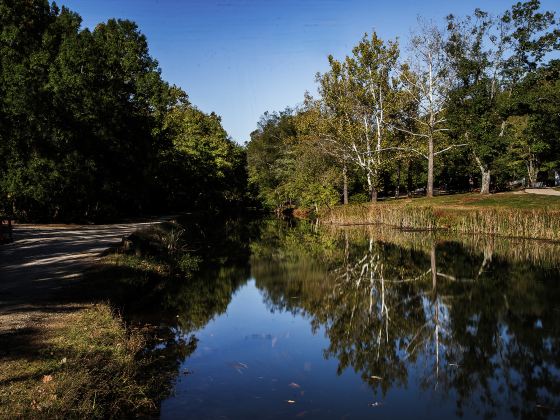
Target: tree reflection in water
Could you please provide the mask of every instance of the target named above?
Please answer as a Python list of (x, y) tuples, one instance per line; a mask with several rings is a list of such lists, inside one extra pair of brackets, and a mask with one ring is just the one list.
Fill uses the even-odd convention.
[(303, 222), (292, 228), (271, 221), (263, 226), (261, 239), (251, 244), (252, 275), (271, 310), (286, 310), (309, 317), (314, 333), (323, 328), (331, 344), (324, 351), (324, 358), (338, 358), (338, 374), (351, 367), (377, 393), (384, 395), (393, 387), (406, 387), (409, 380), (418, 380), (423, 389), (439, 398), (455, 398), (458, 416), (468, 406), (478, 414), (491, 417), (504, 410), (518, 417), (543, 417), (560, 414), (560, 353), (558, 345), (560, 332), (558, 272), (560, 248), (559, 244), (514, 242), (493, 238), (447, 238), (432, 234), (375, 228), (319, 229)]

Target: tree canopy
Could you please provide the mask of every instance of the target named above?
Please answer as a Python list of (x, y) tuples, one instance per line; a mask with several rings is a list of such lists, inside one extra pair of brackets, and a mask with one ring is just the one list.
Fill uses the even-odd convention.
[[(560, 48), (560, 30), (553, 11), (542, 11), (538, 0), (517, 3), (497, 17), (478, 9), (465, 18), (449, 15), (440, 26), (422, 18), (404, 50), (396, 40), (383, 40), (375, 33), (365, 34), (348, 55), (341, 60), (328, 56), (329, 70), (317, 76), (318, 96), (313, 97), (307, 93), (302, 104), (287, 114), (266, 114), (248, 145), (249, 176), (266, 205), (277, 208), (292, 205), (308, 207), (328, 206), (339, 202), (375, 200), (379, 197), (398, 196), (405, 190), (410, 195), (422, 192), (431, 197), (436, 189), (450, 191), (474, 190), (478, 184), (481, 193), (505, 189), (513, 185), (553, 184), (560, 170), (557, 151), (560, 126), (558, 119), (558, 62), (553, 54)], [(311, 206), (306, 198), (312, 189), (329, 191), (329, 199), (314, 199)], [(300, 189), (292, 180), (304, 176), (307, 190)], [(323, 165), (312, 173), (310, 162)]]
[(82, 28), (80, 15), (44, 0), (22, 1), (0, 0), (0, 189), (1, 211), (23, 220), (64, 221), (95, 221), (130, 214), (176, 210), (194, 210), (201, 206), (213, 208), (244, 199), (246, 178), (244, 150), (229, 138), (217, 115), (204, 113), (191, 104), (186, 93), (162, 80), (158, 63), (149, 53), (147, 40), (133, 21), (112, 19), (99, 24), (92, 30)]

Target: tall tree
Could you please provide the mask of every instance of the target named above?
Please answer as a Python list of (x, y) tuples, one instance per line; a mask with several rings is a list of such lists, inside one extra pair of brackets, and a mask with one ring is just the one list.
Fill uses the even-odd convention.
[(361, 169), (365, 175), (372, 202), (377, 200), (384, 160), (382, 154), (390, 139), (390, 129), (389, 118), (397, 104), (397, 97), (394, 77), (399, 54), (398, 43), (392, 42), (384, 43), (374, 32), (369, 39), (367, 33), (353, 50), (353, 54), (340, 62), (329, 56), (330, 71), (318, 77), (324, 115), (332, 116), (334, 125), (338, 127), (323, 135), (329, 151), (346, 158)]
[[(445, 52), (445, 37), (443, 32), (432, 23), (419, 20), (419, 27), (410, 42), (410, 54), (406, 64), (402, 66), (400, 76), (405, 97), (415, 105), (409, 114), (409, 118), (400, 118), (394, 127), (410, 135), (421, 144), (417, 145), (412, 144), (402, 146), (398, 149), (409, 150), (426, 159), (428, 164), (426, 195), (432, 198), (434, 185), (434, 161), (437, 156), (453, 148), (465, 144), (443, 144), (449, 138), (446, 134), (449, 129), (445, 113), (450, 91), (453, 85), (454, 74), (453, 69), (449, 64)], [(410, 128), (405, 126), (410, 117), (414, 123)]]
[(448, 28), (449, 34), (446, 50), (451, 63), (457, 75), (457, 83), (452, 93), (450, 103), (450, 113), (455, 134), (463, 136), (469, 144), (475, 160), (481, 171), (481, 194), (489, 193), (491, 173), (503, 165), (507, 148), (507, 141), (504, 137), (507, 117), (507, 111), (512, 94), (523, 78), (539, 67), (548, 53), (558, 47), (559, 32), (553, 12), (539, 12), (540, 2), (535, 0), (517, 3), (499, 19), (494, 19), (478, 8), (473, 15), (459, 21), (452, 15), (448, 17)]

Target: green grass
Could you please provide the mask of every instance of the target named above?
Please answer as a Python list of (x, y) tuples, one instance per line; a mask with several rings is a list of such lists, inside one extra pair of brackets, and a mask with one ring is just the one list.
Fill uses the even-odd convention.
[(560, 196), (552, 196), (532, 194), (499, 193), (491, 195), (469, 194), (460, 194), (434, 197), (432, 198), (418, 198), (387, 201), (386, 203), (397, 204), (408, 204), (420, 206), (445, 207), (464, 207), (499, 208), (522, 209), (539, 209), (560, 210)]
[(139, 358), (145, 344), (144, 335), (138, 331), (128, 331), (119, 317), (114, 314), (107, 304), (98, 304), (72, 312), (47, 318), (36, 329), (33, 333), (23, 332), (13, 336), (9, 355), (1, 359), (0, 380), (0, 418), (104, 418), (125, 417), (131, 415), (149, 415), (157, 410), (157, 402), (151, 397), (149, 383), (141, 379), (143, 365)]

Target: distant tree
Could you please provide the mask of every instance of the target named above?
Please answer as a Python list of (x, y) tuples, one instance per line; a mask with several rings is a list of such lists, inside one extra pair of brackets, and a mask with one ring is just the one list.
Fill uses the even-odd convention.
[(486, 13), (477, 9), (473, 16), (460, 20), (451, 15), (448, 18), (448, 30), (449, 34), (446, 49), (450, 62), (457, 75), (457, 83), (451, 95), (448, 115), (456, 136), (463, 136), (468, 143), (481, 172), (481, 194), (489, 193), (491, 173), (501, 167), (507, 166), (506, 160), (507, 144), (505, 137), (507, 114), (512, 93), (525, 77), (539, 67), (547, 53), (558, 47), (558, 39), (560, 33), (556, 26), (553, 12), (539, 12), (540, 2), (536, 0), (517, 3), (499, 19), (493, 19)]
[(384, 162), (382, 154), (390, 139), (390, 130), (389, 117), (398, 103), (394, 83), (394, 75), (399, 55), (398, 43), (394, 42), (384, 43), (374, 32), (370, 39), (366, 34), (353, 50), (353, 54), (340, 62), (329, 56), (330, 71), (318, 77), (323, 110), (323, 114), (333, 119), (333, 123), (339, 127), (324, 135), (326, 147), (333, 154), (337, 154), (349, 160), (364, 172), (372, 202), (376, 201)]
[(259, 122), (258, 129), (251, 133), (251, 140), (247, 147), (247, 153), (249, 177), (249, 183), (257, 187), (260, 199), (269, 207), (279, 210), (286, 204), (292, 204), (296, 197), (290, 191), (283, 188), (284, 183), (294, 171), (295, 157), (294, 152), (289, 145), (294, 141), (297, 131), (292, 110), (288, 109), (278, 113), (265, 113)]
[[(399, 150), (410, 151), (426, 159), (428, 164), (426, 195), (432, 198), (434, 183), (434, 162), (436, 157), (454, 147), (464, 146), (464, 144), (449, 144), (447, 134), (449, 130), (447, 122), (446, 111), (449, 94), (453, 86), (454, 72), (447, 59), (445, 52), (445, 34), (432, 23), (420, 20), (418, 30), (414, 33), (410, 42), (410, 54), (408, 59), (401, 69), (400, 78), (405, 99), (413, 102), (413, 106), (409, 107), (411, 111), (396, 121), (395, 128), (406, 133), (411, 137), (411, 141), (400, 146)], [(407, 124), (411, 119), (414, 124)]]

